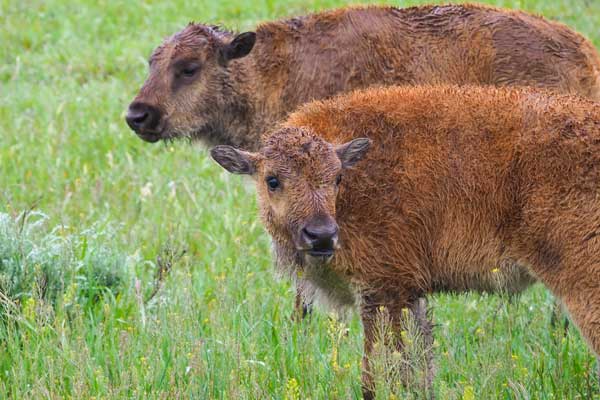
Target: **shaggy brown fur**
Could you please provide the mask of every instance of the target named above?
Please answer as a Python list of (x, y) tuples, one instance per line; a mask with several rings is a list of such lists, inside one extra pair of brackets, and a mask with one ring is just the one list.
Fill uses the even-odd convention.
[[(310, 100), (326, 98), (338, 93), (374, 85), (440, 83), (508, 85), (530, 85), (600, 99), (600, 58), (590, 42), (564, 25), (522, 12), (477, 5), (447, 5), (404, 8), (368, 6), (344, 8), (281, 21), (263, 23), (257, 27), (255, 38), (249, 34), (236, 35), (213, 26), (191, 24), (165, 41), (151, 56), (149, 76), (130, 108), (131, 117), (143, 117), (144, 110), (151, 114), (137, 127), (130, 122), (141, 138), (152, 142), (162, 139), (182, 137), (201, 139), (210, 144), (228, 144), (251, 150), (258, 149), (260, 133), (272, 127), (300, 105)], [(519, 270), (508, 278), (515, 281), (513, 288), (524, 287), (534, 281)]]
[(590, 42), (564, 25), (522, 12), (477, 5), (446, 5), (403, 8), (370, 6), (344, 8), (276, 22), (267, 22), (258, 26), (255, 33), (236, 35), (213, 26), (191, 24), (165, 41), (151, 56), (149, 77), (132, 104), (134, 115), (140, 118), (140, 107), (147, 105), (153, 114), (142, 124), (131, 124), (141, 137), (149, 141), (181, 137), (201, 139), (210, 144), (228, 144), (251, 150), (258, 149), (260, 134), (305, 102), (372, 85), (453, 83), (458, 84), (528, 85), (600, 99), (600, 61), (597, 51)]
[[(279, 266), (293, 272), (299, 271), (321, 292), (340, 305), (358, 301), (365, 331), (365, 395), (372, 396), (368, 360), (373, 341), (375, 316), (382, 305), (389, 312), (394, 324), (399, 324), (403, 308), (412, 308), (419, 297), (434, 292), (493, 288), (511, 283), (516, 265), (538, 278), (563, 302), (591, 348), (600, 354), (600, 104), (579, 98), (521, 89), (443, 86), (367, 90), (323, 102), (312, 102), (290, 116), (284, 126), (266, 138), (264, 147), (257, 153), (240, 152), (226, 146), (215, 147), (212, 156), (230, 171), (250, 174), (256, 179), (261, 218), (273, 238)], [(316, 218), (324, 224), (338, 223), (340, 239), (330, 242), (333, 257), (314, 257), (301, 239), (303, 229)], [(363, 136), (373, 141), (363, 160), (354, 167), (346, 167), (348, 142)], [(276, 177), (280, 185), (271, 191), (265, 183), (265, 177)], [(365, 153), (365, 145), (354, 153), (354, 163)], [(231, 160), (247, 163), (245, 171), (235, 167)]]

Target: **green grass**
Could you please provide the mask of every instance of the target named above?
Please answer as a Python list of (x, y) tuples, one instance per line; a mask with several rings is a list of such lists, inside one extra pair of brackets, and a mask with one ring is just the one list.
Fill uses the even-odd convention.
[[(248, 183), (224, 173), (208, 159), (204, 149), (186, 144), (149, 145), (136, 138), (123, 123), (124, 111), (146, 76), (146, 57), (162, 39), (192, 20), (223, 23), (238, 30), (250, 28), (258, 21), (341, 5), (343, 1), (207, 1), (89, 2), (0, 0), (0, 222), (4, 223), (0, 236), (0, 269), (20, 272), (22, 288), (4, 286), (0, 303), (0, 398), (290, 398), (356, 398), (360, 393), (361, 326), (356, 315), (340, 322), (321, 310), (300, 324), (290, 321), (294, 294), (288, 282), (276, 280), (272, 271), (268, 238), (257, 220), (253, 189)], [(495, 295), (434, 296), (437, 374), (434, 386), (439, 399), (586, 399), (599, 392), (594, 359), (574, 328), (564, 337), (549, 324), (553, 298), (539, 286), (510, 302)], [(597, 0), (495, 1), (500, 6), (526, 9), (565, 22), (600, 45), (600, 4)], [(26, 235), (19, 227), (21, 212), (33, 206), (47, 216)], [(391, 381), (380, 387), (380, 398), (409, 395)], [(171, 262), (172, 267), (153, 298), (156, 271)], [(40, 289), (52, 281), (52, 297)], [(105, 280), (107, 273), (119, 281)]]

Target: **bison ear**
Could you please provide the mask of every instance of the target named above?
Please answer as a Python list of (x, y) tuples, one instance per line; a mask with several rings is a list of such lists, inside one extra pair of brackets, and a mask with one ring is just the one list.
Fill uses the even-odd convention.
[(360, 159), (361, 160), (368, 150), (372, 142), (369, 138), (358, 138), (351, 141), (336, 147), (336, 152), (338, 156), (342, 163), (342, 168), (350, 167), (357, 163)]
[(225, 64), (231, 60), (243, 57), (249, 54), (253, 47), (256, 41), (256, 32), (246, 32), (240, 34), (234, 38), (231, 42), (223, 47), (221, 51), (222, 58), (222, 62)]
[(214, 147), (211, 151), (212, 158), (225, 169), (230, 172), (236, 174), (243, 174), (252, 175), (256, 171), (255, 164), (255, 154), (235, 149), (234, 147), (226, 145), (220, 145)]

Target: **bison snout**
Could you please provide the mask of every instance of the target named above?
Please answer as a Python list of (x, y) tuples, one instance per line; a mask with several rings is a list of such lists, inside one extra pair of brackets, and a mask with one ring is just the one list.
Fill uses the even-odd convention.
[(160, 138), (159, 125), (161, 118), (161, 112), (155, 107), (142, 102), (134, 102), (129, 107), (126, 117), (126, 121), (130, 128), (136, 132), (141, 138), (147, 141), (154, 142), (158, 141)]
[(305, 249), (308, 254), (315, 257), (328, 257), (332, 256), (334, 251), (337, 247), (338, 237), (338, 225), (332, 221), (327, 223), (308, 224), (301, 230), (300, 239), (302, 248)]

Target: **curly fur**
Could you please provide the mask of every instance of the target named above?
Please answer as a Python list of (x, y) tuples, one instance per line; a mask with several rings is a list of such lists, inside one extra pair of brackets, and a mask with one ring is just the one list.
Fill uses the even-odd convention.
[[(310, 103), (291, 115), (282, 127), (267, 136), (260, 152), (254, 155), (260, 215), (277, 248), (278, 265), (297, 274), (338, 303), (340, 299), (358, 299), (365, 330), (365, 355), (371, 350), (376, 311), (384, 305), (394, 322), (399, 320), (404, 308), (412, 309), (420, 297), (433, 292), (504, 288), (517, 291), (536, 277), (561, 299), (593, 351), (600, 353), (600, 131), (600, 104), (577, 97), (525, 89), (443, 86), (381, 88), (361, 91), (330, 100)], [(330, 263), (310, 267), (319, 274), (308, 273), (304, 257), (296, 249), (294, 235), (306, 220), (319, 213), (334, 217), (340, 229), (340, 247)], [(368, 137), (373, 143), (365, 158), (354, 167), (343, 170), (343, 179), (338, 189), (333, 181), (342, 169), (334, 148), (357, 137)], [(277, 175), (282, 183), (280, 192), (270, 192), (263, 181), (267, 175)], [(366, 397), (371, 396), (368, 371), (365, 376)], [(355, 297), (344, 293), (350, 289)]]

